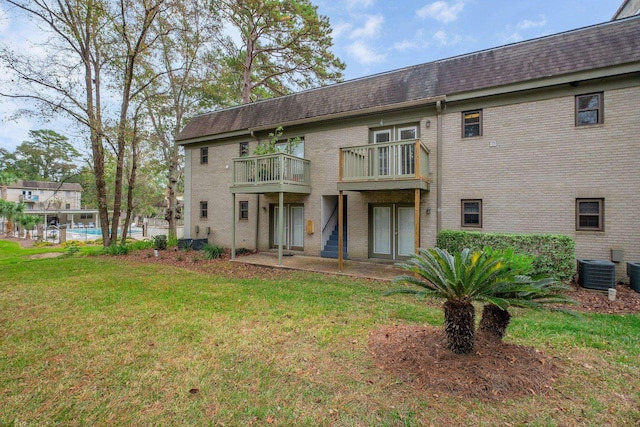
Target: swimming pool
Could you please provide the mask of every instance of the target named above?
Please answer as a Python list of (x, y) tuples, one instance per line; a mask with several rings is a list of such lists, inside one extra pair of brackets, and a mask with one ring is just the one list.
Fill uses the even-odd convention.
[[(75, 233), (81, 235), (102, 236), (102, 228), (74, 228), (69, 230), (68, 228), (67, 233)], [(130, 227), (127, 234), (130, 235), (140, 233), (142, 233), (142, 229), (137, 227)], [(118, 233), (120, 236), (121, 231), (119, 228)]]

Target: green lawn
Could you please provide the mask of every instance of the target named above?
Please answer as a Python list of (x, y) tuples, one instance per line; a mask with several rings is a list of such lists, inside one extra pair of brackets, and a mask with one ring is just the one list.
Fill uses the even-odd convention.
[(127, 264), (120, 258), (103, 256), (31, 259), (31, 255), (45, 250), (22, 250), (15, 243), (0, 241), (0, 425), (221, 425), (230, 426), (263, 425), (399, 426), (444, 425), (616, 425), (637, 425), (640, 415), (640, 315), (586, 315), (578, 318), (560, 314), (516, 311), (507, 341), (533, 346), (551, 356), (563, 371), (551, 394), (493, 403), (456, 399), (419, 391), (375, 367), (367, 348), (368, 332), (393, 324), (440, 324), (443, 318), (437, 305), (422, 303), (409, 296), (381, 296), (392, 284), (294, 272), (277, 281), (264, 278), (245, 280), (214, 277), (171, 267)]

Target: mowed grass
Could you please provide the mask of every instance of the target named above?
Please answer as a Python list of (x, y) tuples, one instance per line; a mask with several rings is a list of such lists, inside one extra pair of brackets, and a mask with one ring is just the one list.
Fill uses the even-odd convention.
[(586, 315), (579, 317), (516, 310), (507, 341), (533, 346), (551, 356), (562, 372), (551, 394), (490, 403), (468, 399), (458, 399), (423, 391), (377, 368), (367, 348), (368, 333), (388, 324), (442, 324), (440, 304), (427, 304), (408, 296), (382, 297), (392, 284), (334, 276), (293, 272), (278, 280), (261, 277), (249, 280), (214, 277), (171, 267), (129, 264), (117, 257), (73, 257), (49, 259), (30, 259), (34, 251), (20, 249), (16, 244), (0, 240), (0, 425), (221, 425), (230, 426), (263, 425), (295, 426), (550, 425), (637, 425), (640, 415), (640, 316)]

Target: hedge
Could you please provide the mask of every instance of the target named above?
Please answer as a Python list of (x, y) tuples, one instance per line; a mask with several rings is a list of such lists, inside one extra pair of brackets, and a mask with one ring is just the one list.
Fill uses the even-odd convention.
[(532, 276), (553, 277), (559, 281), (568, 282), (574, 275), (576, 266), (575, 253), (575, 242), (571, 237), (560, 235), (552, 235), (548, 234), (538, 235), (499, 233), (487, 233), (464, 231), (445, 230), (438, 233), (436, 240), (436, 246), (452, 253), (462, 251), (465, 247), (474, 250), (480, 250), (487, 246), (500, 250), (506, 249), (511, 247), (515, 249), (517, 253), (525, 254), (534, 256)]

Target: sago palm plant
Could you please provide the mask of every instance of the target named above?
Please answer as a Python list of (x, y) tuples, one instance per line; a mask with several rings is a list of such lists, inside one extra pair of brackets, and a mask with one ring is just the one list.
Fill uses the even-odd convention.
[(479, 330), (488, 337), (500, 340), (505, 336), (511, 317), (507, 307), (518, 307), (538, 310), (550, 308), (554, 310), (571, 313), (569, 310), (551, 307), (556, 304), (576, 304), (577, 302), (564, 294), (570, 288), (566, 285), (558, 282), (552, 278), (548, 278), (536, 280), (528, 276), (516, 276), (513, 283), (505, 283), (495, 289), (494, 296), (507, 302), (507, 306), (500, 306), (490, 303), (484, 305)]
[(470, 353), (473, 349), (475, 337), (475, 309), (472, 303), (476, 301), (493, 304), (505, 310), (509, 304), (507, 300), (496, 295), (496, 289), (506, 288), (508, 283), (513, 283), (514, 276), (508, 265), (500, 257), (480, 251), (472, 253), (469, 249), (465, 249), (460, 253), (453, 255), (442, 249), (435, 248), (430, 250), (420, 249), (418, 254), (413, 254), (408, 261), (398, 264), (398, 267), (411, 273), (396, 277), (395, 282), (416, 285), (423, 289), (400, 289), (390, 291), (386, 294), (407, 293), (419, 296), (446, 299), (443, 305), (445, 334), (448, 346), (453, 352), (461, 354)]

